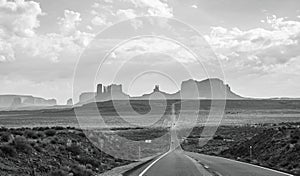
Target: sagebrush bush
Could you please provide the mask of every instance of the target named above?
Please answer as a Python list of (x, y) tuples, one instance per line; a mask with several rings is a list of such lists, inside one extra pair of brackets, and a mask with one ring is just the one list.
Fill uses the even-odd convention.
[(26, 138), (19, 136), (15, 138), (13, 142), (14, 145), (17, 150), (25, 153), (29, 154), (31, 153), (33, 149), (26, 139)]
[(12, 157), (15, 157), (17, 155), (16, 148), (15, 150), (14, 146), (8, 145), (2, 145), (1, 147), (0, 145), (0, 149), (4, 155)]
[(57, 137), (53, 137), (50, 141), (51, 144), (58, 144), (59, 140)]
[(44, 132), (37, 132), (37, 136), (38, 138), (42, 138), (46, 136), (45, 135)]
[(93, 174), (93, 173), (90, 169), (86, 169), (86, 167), (81, 165), (74, 165), (73, 167), (72, 165), (71, 171), (74, 175), (75, 176), (92, 176)]
[(11, 138), (11, 133), (9, 132), (3, 132), (1, 135), (1, 141), (4, 142), (9, 142), (9, 141)]
[(37, 133), (32, 130), (26, 130), (24, 133), (24, 135), (26, 138), (37, 139), (38, 137)]
[(58, 126), (54, 126), (56, 127), (52, 127), (52, 129), (57, 130), (64, 130), (64, 127)]
[(24, 133), (24, 131), (20, 130), (15, 130), (11, 132), (13, 133), (11, 134), (22, 136)]
[(57, 170), (51, 172), (50, 175), (51, 176), (68, 176), (69, 175), (68, 172), (65, 171), (61, 169), (57, 169)]
[(71, 145), (66, 148), (66, 149), (74, 155), (76, 156), (81, 154), (81, 150), (80, 146), (75, 144), (71, 144)]
[(56, 130), (52, 129), (47, 129), (49, 130), (44, 131), (45, 135), (48, 136), (55, 136), (56, 134)]
[(95, 167), (99, 167), (101, 163), (99, 159), (98, 161), (98, 159), (87, 156), (79, 156), (81, 157), (77, 158), (77, 161), (81, 164), (85, 165), (89, 164)]

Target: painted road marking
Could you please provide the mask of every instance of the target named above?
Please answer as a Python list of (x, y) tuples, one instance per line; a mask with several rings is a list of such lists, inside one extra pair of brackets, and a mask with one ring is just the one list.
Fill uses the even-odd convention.
[[(248, 163), (238, 161), (226, 158), (222, 158), (226, 160), (235, 162), (248, 165), (263, 169), (267, 170), (281, 174), (283, 174), (289, 176), (293, 176), (293, 175), (279, 171), (264, 167)], [(221, 158), (223, 157), (218, 157)]]
[[(205, 156), (211, 157), (214, 158), (218, 158), (226, 160), (233, 162), (240, 163), (238, 164), (243, 164), (252, 166), (263, 169), (267, 170), (281, 174), (289, 176), (293, 176), (293, 175), (279, 171), (264, 167), (248, 163), (243, 162), (230, 159), (221, 157), (214, 156), (204, 155)], [(189, 152), (192, 154), (196, 154), (198, 153), (193, 153)]]
[(158, 158), (158, 159), (153, 162), (140, 174), (139, 175), (139, 176), (143, 176), (151, 167), (161, 159), (171, 152), (173, 151), (171, 150), (170, 150), (164, 154)]

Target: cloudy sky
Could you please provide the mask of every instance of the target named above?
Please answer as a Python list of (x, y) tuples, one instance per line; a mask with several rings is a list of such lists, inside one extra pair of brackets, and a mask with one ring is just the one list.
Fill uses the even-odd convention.
[[(215, 55), (213, 60), (205, 59), (201, 61), (208, 65), (215, 65), (216, 60), (220, 63), (223, 73), (223, 78), (231, 87), (233, 91), (243, 96), (252, 97), (300, 97), (300, 0), (251, 0), (246, 1), (236, 0), (116, 0), (35, 0), (31, 1), (23, 0), (0, 0), (0, 94), (27, 94), (49, 98), (56, 98), (60, 104), (65, 104), (66, 100), (72, 97), (74, 74), (82, 55), (93, 57), (98, 57), (99, 52), (106, 53), (108, 48), (115, 48), (109, 55), (103, 67), (96, 72), (95, 83), (100, 81), (105, 84), (116, 83), (121, 83), (125, 85), (125, 91), (132, 95), (138, 95), (150, 92), (155, 84), (160, 84), (163, 91), (176, 92), (181, 81), (191, 77), (199, 80), (208, 77), (204, 72), (215, 67), (208, 66), (204, 69), (195, 66), (195, 59), (191, 52), (180, 44), (166, 39), (145, 37), (123, 42), (126, 38), (123, 34), (132, 30), (124, 27), (109, 30), (114, 26), (129, 19), (146, 16), (155, 16), (177, 20), (194, 28), (201, 34), (201, 43), (207, 43)], [(138, 21), (131, 22), (133, 31), (146, 30), (145, 24)], [(94, 42), (99, 34), (103, 34), (103, 29), (109, 37), (105, 40)], [(97, 52), (93, 53), (92, 49), (85, 55), (87, 48), (91, 48), (91, 43), (97, 46)], [(89, 64), (93, 67), (94, 62), (84, 62), (86, 71), (89, 72)], [(178, 38), (187, 39), (186, 35), (176, 32)], [(191, 47), (199, 49), (202, 45), (196, 42)], [(163, 34), (164, 28), (152, 26), (151, 30), (160, 29)], [(84, 87), (84, 91), (92, 91), (95, 87)], [(84, 76), (78, 76), (74, 79), (86, 80)], [(174, 25), (167, 29), (173, 32)], [(207, 50), (202, 50), (202, 54), (206, 55)], [(189, 75), (188, 72), (194, 72), (194, 76)], [(211, 78), (219, 75), (210, 74)], [(116, 78), (109, 77), (116, 74)]]

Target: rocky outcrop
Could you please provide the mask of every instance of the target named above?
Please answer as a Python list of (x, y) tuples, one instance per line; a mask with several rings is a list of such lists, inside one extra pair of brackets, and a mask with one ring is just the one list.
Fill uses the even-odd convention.
[(241, 99), (244, 98), (232, 92), (231, 89), (228, 84), (223, 84), (225, 83), (221, 80), (217, 78), (212, 78), (214, 79), (208, 79), (201, 81), (192, 80), (192, 79), (182, 82), (181, 87), (180, 94), (183, 99)]
[(124, 100), (128, 99), (137, 100), (147, 100), (152, 99), (150, 100), (169, 99), (243, 99), (243, 97), (238, 95), (231, 91), (230, 85), (224, 83), (223, 81), (217, 78), (211, 78), (213, 79), (208, 79), (201, 81), (191, 80), (183, 81), (181, 85), (181, 89), (177, 92), (172, 94), (164, 92), (159, 89), (159, 85), (156, 85), (152, 92), (138, 97), (131, 97), (125, 93), (124, 93), (122, 89), (122, 85), (113, 84), (108, 86), (104, 86), (101, 84), (97, 84), (97, 92), (88, 92), (80, 94), (80, 99), (79, 104), (84, 104), (96, 101), (98, 102), (112, 100)]
[(73, 101), (71, 97), (69, 100), (68, 98), (66, 105), (70, 105), (69, 106), (73, 105)]
[(55, 99), (51, 99), (47, 100), (43, 98), (30, 96), (26, 95), (0, 95), (0, 107), (3, 108), (15, 107), (34, 106), (51, 106), (56, 105), (56, 101)]
[(100, 101), (115, 100), (120, 100), (129, 99), (129, 95), (125, 94), (122, 89), (122, 85), (113, 84), (108, 86), (103, 86), (102, 88), (102, 84), (99, 84), (97, 87), (97, 94), (95, 98), (96, 98), (96, 101)]
[(96, 93), (94, 92), (83, 92), (79, 97), (79, 104), (82, 104), (87, 103), (93, 101), (96, 95)]
[(242, 99), (244, 98), (232, 92), (230, 87), (221, 80), (216, 78), (212, 78), (214, 79), (208, 79), (201, 81), (192, 80), (192, 79), (185, 81), (182, 82), (181, 86), (181, 90), (173, 94), (170, 94), (159, 90), (159, 86), (155, 86), (155, 87), (152, 93), (148, 94), (144, 94), (143, 96), (139, 97), (133, 97), (133, 99)]

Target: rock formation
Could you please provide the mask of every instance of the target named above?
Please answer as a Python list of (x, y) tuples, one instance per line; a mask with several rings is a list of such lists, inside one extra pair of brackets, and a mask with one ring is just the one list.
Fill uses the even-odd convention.
[(108, 86), (104, 86), (101, 84), (97, 84), (97, 92), (88, 92), (80, 94), (80, 100), (79, 104), (89, 103), (94, 101), (101, 102), (99, 101), (118, 100), (130, 99), (137, 100), (145, 100), (152, 99), (150, 100), (169, 99), (244, 99), (240, 96), (231, 91), (231, 88), (221, 80), (217, 78), (211, 78), (213, 79), (208, 79), (200, 81), (192, 80), (183, 81), (181, 85), (181, 90), (175, 93), (171, 94), (161, 91), (158, 84), (155, 86), (152, 92), (138, 97), (131, 97), (122, 91), (122, 85), (113, 84)]
[(71, 97), (69, 100), (68, 98), (66, 105), (73, 105), (73, 101)]
[(43, 98), (26, 95), (0, 95), (0, 107), (3, 108), (15, 107), (34, 106), (52, 106), (56, 105), (56, 101), (55, 99), (51, 99), (47, 100)]
[(82, 104), (93, 101), (94, 97), (95, 99), (96, 93), (94, 92), (85, 92), (81, 94), (79, 98), (79, 103)]

